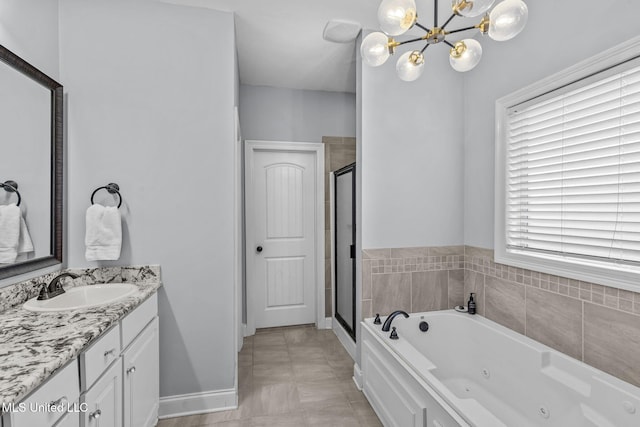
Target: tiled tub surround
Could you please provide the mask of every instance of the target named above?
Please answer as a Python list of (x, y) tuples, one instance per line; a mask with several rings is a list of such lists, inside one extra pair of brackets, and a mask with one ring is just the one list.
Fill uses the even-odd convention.
[(393, 310), (400, 309), (410, 312), (418, 312), (447, 309), (464, 303), (464, 246), (452, 246), (448, 247), (434, 247), (363, 250), (362, 286), (362, 308), (363, 318), (370, 317), (376, 313), (387, 315)]
[(385, 315), (395, 309), (417, 312), (449, 308), (465, 302), (470, 292), (475, 292), (478, 313), (513, 330), (637, 386), (640, 386), (640, 294), (495, 263), (492, 250), (466, 246), (363, 250), (363, 296), (362, 309), (363, 317), (370, 317), (377, 312)]
[(134, 294), (121, 301), (102, 306), (70, 311), (37, 313), (24, 310), (21, 305), (27, 300), (37, 295), (42, 283), (48, 282), (60, 272), (52, 273), (0, 289), (0, 300), (3, 304), (0, 313), (0, 406), (12, 403), (16, 403), (42, 383), (58, 369), (77, 356), (95, 339), (148, 298), (161, 286), (159, 266), (143, 266), (64, 270), (82, 275), (72, 282), (65, 280), (63, 287), (68, 288), (99, 283), (115, 283), (126, 282), (134, 284), (139, 288)]

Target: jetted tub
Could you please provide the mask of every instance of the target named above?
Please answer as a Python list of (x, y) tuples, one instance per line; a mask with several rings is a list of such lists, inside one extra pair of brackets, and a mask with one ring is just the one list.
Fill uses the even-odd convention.
[[(389, 332), (381, 332), (381, 325), (373, 325), (373, 318), (362, 321), (362, 354), (361, 361), (363, 391), (385, 426), (455, 427), (462, 426), (491, 427), (527, 427), (531, 426), (566, 427), (640, 427), (640, 389), (482, 317), (447, 310), (435, 312), (413, 313), (408, 319), (398, 315), (393, 321), (400, 339), (391, 341)], [(419, 325), (423, 320), (429, 324), (428, 332), (421, 332)]]

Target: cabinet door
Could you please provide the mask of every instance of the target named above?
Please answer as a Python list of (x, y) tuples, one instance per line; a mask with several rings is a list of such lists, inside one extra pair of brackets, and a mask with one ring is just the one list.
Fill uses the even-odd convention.
[(80, 424), (80, 420), (79, 416), (77, 412), (69, 412), (60, 420), (58, 422), (54, 427), (78, 427)]
[(155, 425), (157, 421), (159, 398), (159, 352), (158, 329), (158, 319), (156, 317), (132, 343), (128, 349), (123, 353), (124, 385), (124, 427), (150, 427)]
[(119, 358), (88, 391), (84, 395), (84, 402), (86, 406), (86, 410), (82, 413), (83, 427), (119, 427), (122, 423), (122, 362)]

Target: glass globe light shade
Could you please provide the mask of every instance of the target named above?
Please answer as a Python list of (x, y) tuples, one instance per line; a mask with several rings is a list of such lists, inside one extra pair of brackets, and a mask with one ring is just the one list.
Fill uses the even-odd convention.
[(494, 4), (495, 0), (453, 0), (452, 4), (454, 8), (461, 3), (465, 3), (467, 5), (463, 8), (458, 10), (459, 14), (466, 17), (476, 17), (481, 15), (487, 11)]
[(520, 33), (526, 25), (528, 17), (528, 9), (526, 4), (521, 0), (505, 0), (494, 8), (490, 14), (490, 21), (488, 33), (491, 38), (497, 41), (505, 41), (511, 39)]
[(451, 49), (450, 58), (450, 64), (454, 70), (461, 72), (465, 72), (474, 68), (479, 62), (482, 56), (482, 46), (476, 39), (465, 39), (456, 43), (454, 48)]
[(378, 20), (382, 31), (391, 36), (395, 36), (403, 34), (411, 28), (416, 23), (417, 13), (415, 0), (383, 0), (378, 9)]
[(424, 56), (418, 51), (410, 51), (403, 54), (397, 61), (396, 68), (399, 78), (405, 81), (413, 81), (420, 77), (424, 69)]
[(386, 62), (390, 55), (388, 44), (389, 40), (387, 35), (381, 32), (375, 32), (368, 35), (363, 39), (360, 50), (363, 61), (368, 65), (374, 67), (379, 66)]

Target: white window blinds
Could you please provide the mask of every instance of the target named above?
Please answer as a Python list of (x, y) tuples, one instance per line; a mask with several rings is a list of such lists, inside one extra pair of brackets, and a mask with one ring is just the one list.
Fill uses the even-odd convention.
[(640, 63), (636, 60), (613, 68), (509, 109), (507, 113), (507, 157), (505, 230), (507, 250), (530, 251), (565, 257), (584, 258), (613, 263), (640, 265)]

